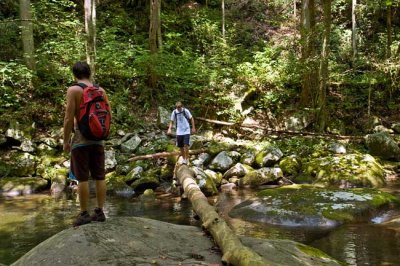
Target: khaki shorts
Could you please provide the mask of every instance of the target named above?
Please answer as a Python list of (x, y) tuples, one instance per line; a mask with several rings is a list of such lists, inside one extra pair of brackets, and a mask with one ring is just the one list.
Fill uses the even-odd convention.
[(71, 170), (79, 182), (83, 182), (88, 181), (90, 175), (92, 179), (99, 180), (105, 180), (105, 160), (104, 145), (86, 145), (74, 148), (71, 152)]

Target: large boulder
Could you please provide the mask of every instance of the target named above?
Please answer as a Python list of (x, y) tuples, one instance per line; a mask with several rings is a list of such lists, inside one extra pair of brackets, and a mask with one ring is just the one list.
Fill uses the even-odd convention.
[(225, 151), (222, 151), (213, 159), (209, 166), (210, 169), (223, 172), (224, 171), (228, 170), (235, 162), (233, 158), (231, 157), (229, 152)]
[[(203, 233), (200, 227), (177, 225), (149, 219), (136, 217), (109, 218), (105, 223), (93, 223), (78, 227), (67, 229), (41, 243), (19, 259), (11, 266), (30, 265), (50, 266), (57, 265), (186, 265), (222, 265), (221, 252), (215, 252), (215, 243)], [(264, 257), (268, 265), (318, 266), (341, 265), (341, 264), (321, 251), (311, 247), (289, 240), (265, 240), (246, 237), (240, 239), (243, 243), (252, 248), (259, 254)]]
[(394, 140), (388, 133), (384, 132), (378, 132), (380, 133), (370, 134), (366, 136), (366, 144), (369, 150), (371, 155), (383, 157), (381, 158), (385, 159), (394, 159), (399, 160), (400, 158), (400, 149), (398, 145)]
[(291, 226), (326, 227), (334, 227), (340, 224), (372, 219), (381, 209), (391, 206), (398, 206), (400, 200), (388, 193), (373, 189), (349, 189), (345, 190), (337, 189), (325, 189), (306, 186), (293, 185), (274, 189), (266, 189), (258, 193), (257, 197), (243, 202), (237, 205), (230, 211), (229, 216), (236, 218), (240, 218), (249, 221), (260, 222), (278, 225)]
[(141, 138), (136, 135), (133, 135), (126, 141), (121, 144), (121, 151), (124, 153), (133, 153), (137, 148), (140, 144), (142, 140), (141, 139)]
[(6, 177), (8, 178), (0, 178), (0, 195), (11, 196), (27, 195), (39, 192), (47, 188), (48, 184), (47, 180), (41, 178), (29, 177), (16, 178), (12, 178)]
[(283, 156), (283, 152), (277, 147), (272, 146), (268, 146), (256, 155), (256, 157), (255, 162), (258, 167), (265, 167), (274, 166), (274, 164), (278, 162)]
[(240, 186), (245, 186), (249, 185), (251, 187), (256, 188), (261, 185), (278, 180), (279, 179), (284, 176), (283, 175), (282, 170), (279, 168), (275, 167), (271, 168), (265, 167), (257, 170), (251, 171), (246, 174), (240, 181)]
[(158, 115), (157, 120), (158, 126), (162, 129), (167, 129), (169, 125), (171, 114), (172, 113), (165, 108), (160, 106), (158, 108)]
[(11, 176), (22, 177), (31, 176), (35, 175), (37, 159), (37, 157), (28, 153), (21, 153), (17, 151), (13, 150), (2, 155), (0, 155), (0, 176)]
[(334, 156), (330, 155), (325, 157), (306, 159), (302, 162), (302, 173), (294, 180), (299, 183), (311, 183), (321, 185), (321, 186), (346, 188), (355, 187), (382, 187), (385, 183), (385, 176), (384, 169), (374, 157), (370, 155), (354, 154), (349, 154), (341, 156)]

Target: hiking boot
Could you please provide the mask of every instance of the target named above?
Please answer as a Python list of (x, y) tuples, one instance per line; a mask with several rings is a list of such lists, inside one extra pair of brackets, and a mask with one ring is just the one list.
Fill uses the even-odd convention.
[(78, 215), (73, 224), (74, 227), (90, 223), (92, 220), (92, 219), (87, 211), (83, 211)]
[(100, 222), (104, 222), (106, 219), (105, 215), (102, 209), (100, 208), (96, 208), (94, 210), (94, 214), (91, 216), (91, 220), (94, 221)]

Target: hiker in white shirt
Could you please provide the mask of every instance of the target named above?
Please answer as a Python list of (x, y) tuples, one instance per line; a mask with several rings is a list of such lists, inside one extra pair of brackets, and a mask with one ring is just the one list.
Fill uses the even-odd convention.
[[(189, 159), (189, 147), (190, 135), (196, 133), (195, 125), (193, 117), (188, 109), (183, 108), (183, 104), (179, 101), (175, 103), (176, 109), (172, 112), (168, 129), (167, 134), (171, 134), (172, 125), (175, 123), (176, 131), (176, 146), (180, 148), (180, 154), (182, 157), (182, 164), (187, 164)], [(190, 128), (190, 122), (193, 127)]]

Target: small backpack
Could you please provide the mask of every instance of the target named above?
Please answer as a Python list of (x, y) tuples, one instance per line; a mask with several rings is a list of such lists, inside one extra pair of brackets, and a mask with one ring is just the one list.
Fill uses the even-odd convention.
[(88, 85), (81, 83), (76, 84), (83, 89), (82, 101), (81, 99), (78, 121), (78, 126), (80, 131), (85, 138), (89, 140), (95, 140), (97, 141), (106, 139), (108, 137), (110, 129), (111, 111), (109, 106), (104, 96), (104, 93), (97, 85), (89, 86)]
[(190, 119), (189, 119), (185, 110), (185, 108), (182, 108), (182, 111), (178, 113), (175, 109), (174, 111), (175, 119), (176, 127), (178, 127), (178, 122), (177, 115), (183, 113), (183, 115), (186, 119), (188, 122), (190, 129), (191, 127)]

